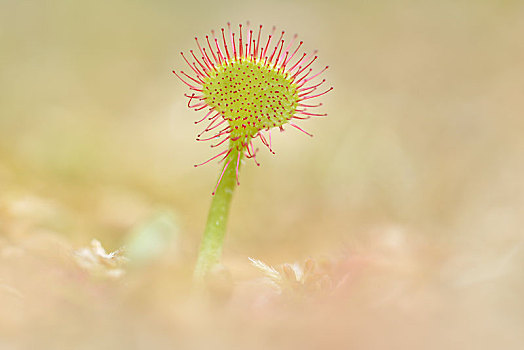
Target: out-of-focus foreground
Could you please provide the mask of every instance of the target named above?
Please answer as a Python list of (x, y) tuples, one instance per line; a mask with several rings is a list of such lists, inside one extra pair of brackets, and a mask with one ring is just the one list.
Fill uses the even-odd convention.
[[(524, 4), (520, 1), (334, 1), (204, 2), (148, 1), (73, 2), (56, 0), (33, 2), (3, 0), (0, 9), (0, 349), (165, 349), (170, 348), (333, 349), (519, 349), (524, 347), (524, 136)], [(213, 154), (208, 145), (194, 140), (200, 128), (193, 123), (200, 115), (186, 109), (185, 88), (170, 72), (184, 66), (178, 52), (194, 48), (194, 39), (226, 24), (246, 21), (286, 30), (288, 39), (297, 31), (307, 51), (319, 49), (319, 64), (331, 65), (325, 76), (336, 89), (322, 99), (329, 117), (306, 121), (300, 125), (316, 136), (311, 139), (290, 128), (273, 139), (276, 156), (261, 148), (261, 168), (246, 162), (234, 200), (224, 255), (224, 266), (210, 282), (212, 295), (205, 300), (190, 294), (190, 276), (219, 165), (192, 166)]]

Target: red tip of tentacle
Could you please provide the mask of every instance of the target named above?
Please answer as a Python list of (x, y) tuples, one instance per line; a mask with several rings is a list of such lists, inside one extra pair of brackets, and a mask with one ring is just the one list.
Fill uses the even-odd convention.
[(317, 94), (315, 95), (302, 97), (299, 101), (301, 101), (314, 98), (321, 96), (333, 90), (333, 87), (332, 87), (327, 90), (319, 94)]
[(289, 124), (297, 129), (302, 132), (311, 137), (313, 137), (313, 135), (307, 132), (295, 124), (293, 123), (289, 123)]
[(221, 156), (227, 152), (229, 151), (227, 150), (224, 151), (216, 155), (202, 163), (198, 164), (195, 164), (194, 167), (198, 167), (208, 163), (209, 162)]

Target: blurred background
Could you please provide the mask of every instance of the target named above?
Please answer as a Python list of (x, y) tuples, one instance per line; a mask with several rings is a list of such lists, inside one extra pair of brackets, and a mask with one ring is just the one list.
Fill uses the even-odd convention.
[[(517, 349), (524, 346), (524, 229), (524, 3), (520, 1), (265, 1), (108, 1), (104, 2), (0, 0), (0, 330), (0, 348), (189, 348), (332, 348)], [(216, 162), (196, 169), (192, 166), (215, 154), (208, 143), (194, 141), (202, 126), (193, 124), (202, 115), (186, 108), (185, 87), (170, 71), (185, 68), (179, 52), (195, 48), (194, 39), (226, 25), (246, 22), (285, 30), (288, 40), (297, 32), (307, 53), (319, 49), (318, 67), (331, 66), (324, 76), (335, 89), (321, 100), (328, 117), (305, 121), (299, 125), (315, 135), (312, 139), (291, 128), (274, 136), (275, 156), (261, 146), (260, 167), (245, 163), (233, 204), (224, 253), (224, 270), (215, 282), (219, 300), (209, 308), (189, 298), (190, 275), (219, 168)], [(297, 300), (295, 291), (310, 283), (297, 272), (292, 293), (282, 285), (270, 289), (248, 256), (275, 267), (313, 259), (318, 273), (331, 281), (327, 292)], [(126, 252), (106, 256), (90, 240), (97, 239), (109, 253), (125, 246)]]

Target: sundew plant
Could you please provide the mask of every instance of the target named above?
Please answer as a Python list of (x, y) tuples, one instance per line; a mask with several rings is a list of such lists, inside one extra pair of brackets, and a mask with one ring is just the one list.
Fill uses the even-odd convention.
[(201, 41), (195, 38), (197, 50), (190, 50), (189, 55), (180, 53), (189, 67), (188, 71), (172, 71), (191, 90), (186, 95), (189, 107), (204, 114), (197, 123), (208, 123), (196, 140), (213, 142), (211, 148), (224, 148), (206, 161), (195, 166), (203, 165), (215, 160), (223, 163), (215, 188), (212, 193), (213, 197), (195, 270), (195, 279), (201, 281), (220, 259), (232, 194), (239, 181), (239, 172), (243, 158), (252, 159), (258, 165), (256, 154), (258, 150), (253, 143), (258, 139), (272, 154), (271, 133), (276, 127), (281, 131), (288, 125), (310, 136), (313, 136), (296, 123), (302, 120), (326, 115), (315, 110), (323, 104), (314, 100), (333, 89), (324, 87), (325, 79), (320, 78), (327, 66), (315, 72), (312, 67), (317, 58), (316, 51), (311, 54), (301, 52), (303, 41), (297, 42), (296, 34), (288, 43), (284, 40), (285, 32), (276, 33), (275, 27), (267, 37), (262, 34), (262, 25), (254, 29), (240, 24), (236, 33), (228, 22), (227, 28), (217, 33), (213, 31)]

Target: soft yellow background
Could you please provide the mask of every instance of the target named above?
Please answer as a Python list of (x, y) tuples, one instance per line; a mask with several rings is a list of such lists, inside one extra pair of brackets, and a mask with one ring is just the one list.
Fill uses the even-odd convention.
[[(7, 348), (24, 337), (46, 345), (49, 335), (33, 322), (54, 314), (49, 330), (60, 328), (63, 318), (78, 321), (73, 310), (89, 308), (86, 301), (112, 304), (128, 291), (109, 287), (70, 306), (54, 296), (57, 290), (83, 288), (50, 284), (36, 265), (19, 263), (34, 256), (32, 249), (44, 250), (44, 261), (55, 261), (52, 240), (59, 240), (66, 250), (86, 246), (95, 237), (111, 251), (127, 243), (131, 232), (162, 210), (175, 218), (182, 259), (174, 261), (167, 252), (156, 271), (135, 273), (131, 289), (140, 295), (109, 315), (108, 334), (96, 341), (97, 327), (90, 339), (73, 332), (56, 336), (66, 344), (127, 344), (130, 327), (146, 341), (160, 339), (157, 345), (232, 349), (233, 344), (258, 344), (259, 348), (331, 346), (335, 348), (388, 348), (388, 343), (421, 349), (519, 348), (524, 345), (524, 280), (522, 273), (524, 266), (524, 4), (520, 1), (242, 1), (1, 1), (0, 6), (0, 245), (2, 264), (0, 283), (22, 295), (16, 318), (1, 309)], [(234, 325), (246, 323), (233, 310), (222, 310), (229, 322), (220, 333), (214, 327), (215, 311), (194, 312), (184, 301), (175, 301), (183, 309), (171, 308), (173, 285), (188, 283), (170, 274), (173, 264), (190, 271), (219, 169), (217, 163), (194, 169), (193, 165), (214, 155), (208, 144), (194, 141), (201, 127), (193, 124), (201, 115), (186, 108), (185, 87), (170, 71), (186, 68), (178, 52), (194, 49), (194, 35), (201, 37), (231, 21), (234, 25), (244, 21), (285, 30), (287, 39), (297, 32), (307, 51), (319, 50), (318, 66), (331, 65), (325, 76), (335, 90), (321, 99), (328, 117), (299, 123), (316, 136), (311, 139), (291, 128), (274, 138), (275, 157), (261, 147), (261, 168), (246, 162), (234, 200), (224, 256), (235, 282), (257, 274), (249, 267), (248, 255), (276, 265), (311, 257), (322, 259), (359, 253), (373, 257), (381, 255), (387, 268), (357, 287), (370, 309), (335, 307), (331, 322), (322, 309), (308, 322), (292, 312), (265, 318), (241, 337)], [(28, 308), (39, 309), (44, 301), (55, 306), (32, 317), (19, 316)], [(149, 310), (153, 330), (128, 320), (142, 317)], [(88, 325), (105, 316), (106, 307), (86, 316)], [(401, 295), (369, 297), (369, 292), (399, 290)], [(192, 340), (217, 332), (221, 341)], [(327, 335), (309, 343), (306, 336), (316, 331)], [(0, 288), (0, 306), (13, 305)], [(185, 328), (183, 345), (172, 335)], [(42, 301), (36, 289), (53, 296)], [(156, 276), (150, 290), (146, 287), (152, 275)], [(62, 271), (59, 263), (50, 270)]]

